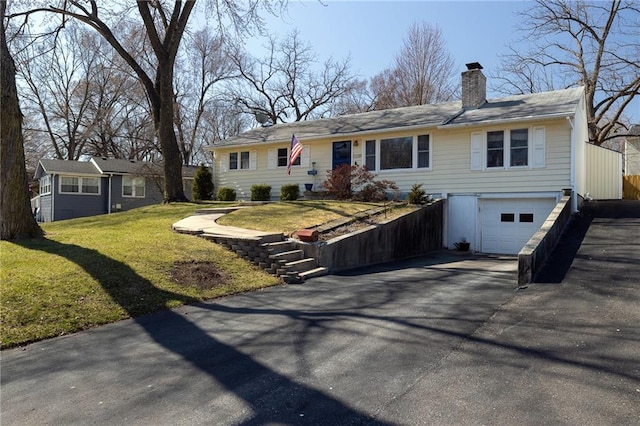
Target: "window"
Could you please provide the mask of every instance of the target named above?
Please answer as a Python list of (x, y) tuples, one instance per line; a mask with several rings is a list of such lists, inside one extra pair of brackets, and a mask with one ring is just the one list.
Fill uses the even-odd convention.
[(79, 177), (72, 177), (62, 176), (60, 180), (60, 193), (79, 193)]
[(501, 222), (515, 222), (515, 214), (513, 213), (502, 213), (501, 216)]
[(250, 156), (249, 155), (249, 151), (244, 151), (240, 153), (240, 168), (243, 169), (249, 169), (250, 162), (249, 160)]
[[(278, 167), (284, 167), (288, 166), (289, 156), (289, 148), (279, 148), (277, 151), (277, 163)], [(301, 156), (298, 156), (292, 165), (300, 165), (301, 163)]]
[(123, 176), (123, 189), (122, 193), (123, 197), (128, 197), (145, 198), (145, 177), (139, 177)]
[(487, 168), (496, 167), (503, 167), (504, 163), (504, 131), (493, 131), (487, 133), (487, 159), (486, 164)]
[(430, 150), (429, 135), (418, 135), (418, 163), (417, 168), (430, 168)]
[(100, 178), (84, 177), (62, 176), (60, 178), (60, 193), (71, 194), (87, 194), (100, 195)]
[(237, 170), (238, 168), (238, 153), (233, 152), (235, 153), (229, 153), (229, 169), (232, 170)]
[(376, 170), (376, 140), (367, 140), (365, 143), (365, 167), (369, 170)]
[(410, 136), (382, 139), (378, 141), (374, 140), (366, 140), (364, 150), (364, 163), (368, 170), (385, 170), (416, 169), (420, 168), (427, 169), (431, 167), (431, 156), (430, 135), (426, 134), (424, 135)]
[(525, 223), (533, 223), (534, 219), (534, 215), (530, 213), (521, 213), (519, 216), (519, 221)]
[(51, 177), (50, 175), (46, 175), (40, 179), (40, 183), (39, 194), (41, 195), (51, 193)]
[(510, 135), (510, 166), (528, 166), (528, 129), (518, 129), (516, 130), (511, 130)]
[(98, 194), (99, 192), (99, 179), (97, 178), (81, 178), (81, 191), (82, 193), (91, 194)]
[(277, 165), (280, 167), (286, 167), (288, 164), (288, 149), (286, 148), (279, 148), (277, 151)]
[(229, 170), (247, 169), (251, 168), (250, 167), (250, 155), (249, 151), (243, 151), (241, 152), (235, 152), (229, 153)]
[(380, 169), (383, 170), (412, 168), (412, 161), (413, 137), (399, 137), (401, 138), (380, 139)]

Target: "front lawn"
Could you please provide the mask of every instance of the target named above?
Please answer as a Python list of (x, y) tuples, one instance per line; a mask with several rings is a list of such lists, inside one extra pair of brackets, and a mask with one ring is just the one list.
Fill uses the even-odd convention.
[[(0, 313), (2, 320), (0, 334), (2, 348), (69, 333), (122, 319), (184, 304), (278, 284), (278, 279), (250, 265), (233, 253), (204, 239), (173, 232), (170, 225), (191, 214), (203, 205), (185, 203), (153, 206), (120, 213), (42, 224), (46, 234), (46, 239), (15, 242), (0, 241), (0, 278), (1, 288)], [(198, 285), (191, 280), (175, 282), (176, 268), (207, 265), (206, 269), (212, 280), (209, 285)]]

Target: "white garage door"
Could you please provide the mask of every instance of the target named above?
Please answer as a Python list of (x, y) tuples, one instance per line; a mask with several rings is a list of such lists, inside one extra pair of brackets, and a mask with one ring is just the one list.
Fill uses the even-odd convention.
[(524, 198), (522, 199), (482, 199), (480, 203), (481, 252), (501, 254), (517, 254), (533, 235), (542, 225), (556, 204), (556, 200), (548, 198)]

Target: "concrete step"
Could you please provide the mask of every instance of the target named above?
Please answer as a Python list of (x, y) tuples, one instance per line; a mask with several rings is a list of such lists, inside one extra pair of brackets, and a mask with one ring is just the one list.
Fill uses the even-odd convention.
[(274, 254), (293, 250), (295, 247), (294, 242), (287, 240), (283, 241), (271, 242), (261, 245), (271, 253)]
[(301, 271), (298, 275), (300, 279), (304, 280), (315, 277), (323, 276), (328, 274), (328, 268), (324, 267), (319, 267), (302, 272)]
[(290, 262), (298, 260), (303, 259), (304, 255), (303, 250), (291, 250), (270, 255), (269, 258), (271, 260), (283, 263)]
[(302, 259), (285, 263), (284, 266), (290, 271), (303, 272), (317, 267), (317, 261), (313, 258), (304, 258)]

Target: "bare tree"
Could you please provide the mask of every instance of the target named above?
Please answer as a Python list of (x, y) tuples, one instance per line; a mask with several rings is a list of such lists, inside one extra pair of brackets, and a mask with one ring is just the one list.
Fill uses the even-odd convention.
[(383, 71), (371, 79), (371, 89), (375, 98), (375, 109), (383, 109), (404, 106), (421, 105), (451, 100), (455, 92), (452, 82), (453, 78), (454, 60), (448, 51), (441, 31), (439, 27), (423, 22), (413, 24), (408, 31), (401, 48), (395, 57), (393, 66)]
[(81, 48), (83, 36), (77, 26), (67, 25), (66, 31), (55, 35), (57, 41), (48, 43), (29, 44), (23, 48), (18, 56), (20, 75), (29, 90), (23, 92), (23, 98), (32, 114), (40, 115), (42, 124), (39, 130), (47, 135), (56, 159), (76, 160), (83, 154), (88, 135), (87, 131), (91, 126), (88, 122), (88, 115), (90, 99), (93, 95), (92, 84), (94, 77), (94, 70), (97, 64), (98, 56), (96, 49)]
[(500, 83), (493, 88), (504, 93), (526, 93), (575, 86), (583, 86), (585, 91), (590, 143), (599, 145), (612, 138), (620, 135), (619, 128), (628, 124), (623, 122), (625, 109), (640, 92), (640, 9), (637, 2), (626, 0), (613, 0), (609, 2), (595, 2), (560, 0), (535, 0), (535, 6), (522, 12), (522, 30), (530, 49), (521, 52), (517, 46), (512, 46), (511, 52), (502, 58), (502, 71), (493, 78)]
[(261, 60), (248, 56), (240, 46), (231, 51), (230, 56), (241, 78), (241, 83), (236, 86), (232, 96), (238, 104), (242, 106), (247, 113), (258, 113), (266, 115), (272, 123), (304, 120), (321, 117), (330, 113), (332, 104), (353, 89), (354, 78), (350, 73), (350, 60), (335, 61), (331, 58), (326, 60), (319, 68), (318, 72), (314, 71), (314, 67), (316, 55), (310, 45), (302, 42), (298, 32), (294, 30), (281, 43), (270, 37), (268, 47), (269, 54)]
[(205, 28), (194, 33), (190, 38), (186, 46), (185, 58), (181, 73), (176, 82), (176, 124), (179, 147), (185, 164), (196, 164), (204, 160), (202, 148), (215, 140), (212, 127), (207, 125), (207, 110), (211, 110), (216, 102), (216, 95), (220, 96), (222, 89), (216, 90), (219, 83), (234, 77), (234, 70), (231, 62), (226, 54), (222, 37), (215, 37), (210, 28)]
[(5, 19), (7, 2), (0, 0), (0, 123), (0, 182), (0, 236), (0, 240), (10, 240), (22, 238), (34, 238), (43, 236), (43, 232), (36, 222), (31, 210), (28, 188), (28, 181), (26, 172), (22, 128), (22, 116), (17, 95), (15, 63), (9, 51), (6, 36), (6, 24)]
[[(195, 0), (180, 1), (140, 0), (136, 2), (137, 13), (127, 9), (116, 11), (112, 3), (106, 6), (95, 1), (66, 0), (57, 6), (30, 9), (22, 13), (49, 12), (60, 14), (66, 19), (72, 18), (84, 23), (97, 31), (126, 62), (131, 68), (143, 85), (151, 107), (155, 130), (164, 161), (164, 198), (166, 202), (186, 200), (182, 184), (182, 159), (174, 128), (175, 119), (174, 67), (181, 42), (191, 15), (195, 7)], [(230, 0), (212, 0), (208, 5), (210, 10), (216, 15), (219, 24), (224, 24), (238, 30), (244, 30), (256, 23), (260, 23), (259, 13), (264, 10), (272, 11), (273, 4), (262, 0), (238, 1)], [(153, 69), (137, 59), (135, 53), (139, 46), (127, 46), (118, 32), (114, 31), (119, 20), (128, 15), (136, 15), (140, 20), (145, 36), (152, 48), (153, 56)]]

